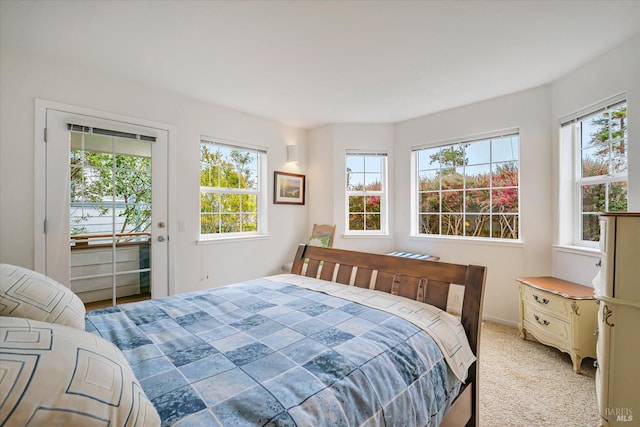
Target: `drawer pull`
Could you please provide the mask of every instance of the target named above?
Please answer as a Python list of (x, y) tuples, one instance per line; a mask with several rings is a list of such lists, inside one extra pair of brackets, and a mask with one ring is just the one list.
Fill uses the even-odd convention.
[(598, 365), (598, 361), (596, 360), (594, 360), (593, 364), (594, 368), (598, 368), (599, 367)]
[(596, 264), (597, 267), (601, 267), (602, 263), (602, 260), (599, 260)]
[(576, 316), (580, 316), (579, 309), (580, 308), (576, 302), (574, 300), (571, 305), (572, 309)]
[(549, 302), (549, 300), (545, 298), (540, 298), (536, 295), (534, 293), (533, 297), (535, 301), (541, 304), (548, 304)]
[(613, 327), (616, 325), (612, 323), (610, 323), (609, 319), (612, 315), (613, 313), (606, 304), (605, 304), (603, 308), (603, 313), (604, 321), (608, 326)]
[(548, 321), (543, 319), (542, 322), (540, 319), (538, 315), (534, 315), (536, 322), (543, 326), (548, 326), (549, 324), (549, 322)]
[(594, 336), (598, 336), (599, 334), (599, 330), (597, 327), (595, 330), (594, 328), (593, 334)]

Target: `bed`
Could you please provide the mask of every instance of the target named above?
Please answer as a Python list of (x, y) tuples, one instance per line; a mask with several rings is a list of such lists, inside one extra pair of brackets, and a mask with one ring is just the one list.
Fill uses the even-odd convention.
[[(87, 312), (83, 335), (104, 337), (107, 347), (88, 348), (103, 341), (85, 343), (76, 350), (74, 342), (65, 349), (77, 359), (68, 380), (58, 381), (65, 398), (97, 402), (126, 421), (119, 425), (226, 426), (252, 425), (285, 426), (387, 425), (458, 426), (478, 426), (478, 378), (477, 363), (485, 268), (300, 245), (293, 261), (292, 273), (261, 278), (226, 286)], [(117, 361), (115, 372), (132, 376), (121, 389), (129, 389), (129, 401), (117, 394), (101, 397), (105, 390), (95, 370), (79, 376), (79, 362), (98, 368)], [(16, 319), (14, 324), (5, 321), (6, 337), (29, 333), (46, 338), (51, 324)], [(445, 312), (450, 284), (464, 285), (464, 297), (460, 319)], [(25, 359), (34, 352), (9, 338), (1, 344), (8, 360)], [(80, 336), (63, 325), (61, 335)], [(5, 415), (18, 417), (19, 405)], [(74, 416), (93, 416), (87, 411), (77, 411)], [(26, 405), (25, 393), (21, 392), (22, 406)]]

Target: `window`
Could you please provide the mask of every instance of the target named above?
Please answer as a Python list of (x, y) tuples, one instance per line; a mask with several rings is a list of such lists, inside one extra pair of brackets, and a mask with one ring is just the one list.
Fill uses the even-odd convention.
[(266, 233), (266, 195), (264, 190), (266, 163), (266, 150), (240, 146), (220, 140), (206, 140), (202, 139), (200, 149), (200, 237), (240, 236)]
[(387, 203), (386, 199), (387, 187), (387, 154), (379, 152), (354, 152), (348, 151), (346, 155), (346, 180), (347, 232), (354, 234), (387, 234)]
[[(571, 221), (574, 225), (572, 244), (594, 246), (600, 235), (598, 214), (604, 212), (627, 212), (627, 176), (628, 164), (627, 149), (628, 145), (627, 128), (627, 104), (623, 101), (602, 106), (563, 124), (561, 131), (561, 145), (571, 147), (573, 155), (564, 157), (564, 162), (560, 167), (575, 171), (571, 180), (573, 188), (561, 188), (560, 193), (574, 194)], [(568, 162), (572, 160), (575, 168)]]
[(416, 223), (414, 228), (419, 235), (457, 236), (500, 239), (519, 239), (519, 136), (516, 132), (436, 147), (420, 147), (414, 149), (413, 156), (415, 171), (414, 178)]

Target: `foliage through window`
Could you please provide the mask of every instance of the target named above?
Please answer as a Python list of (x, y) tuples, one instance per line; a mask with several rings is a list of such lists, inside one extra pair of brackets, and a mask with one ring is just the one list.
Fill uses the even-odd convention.
[(628, 166), (627, 149), (628, 145), (627, 130), (627, 103), (620, 103), (580, 119), (576, 121), (577, 148), (580, 167), (577, 172), (577, 187), (579, 204), (578, 208), (580, 229), (579, 234), (579, 240), (586, 241), (598, 241), (600, 233), (599, 227), (598, 214), (604, 212), (627, 212), (627, 174)]
[(151, 223), (151, 142), (124, 138), (118, 138), (73, 130), (70, 135), (70, 235), (76, 235), (109, 233), (113, 232), (129, 235), (118, 239), (122, 241), (136, 239), (135, 233), (146, 233), (150, 231)]
[(510, 134), (490, 138), (415, 150), (414, 157), (416, 174), (418, 234), (504, 239), (519, 239), (519, 134)]
[(262, 170), (261, 162), (266, 153), (259, 150), (228, 145), (220, 142), (202, 140), (200, 149), (200, 235), (207, 236), (234, 233), (253, 234), (261, 232), (261, 217), (263, 213), (261, 191), (262, 186), (261, 179)]
[(348, 153), (346, 157), (346, 186), (347, 208), (347, 232), (386, 233), (386, 171), (387, 157), (385, 153)]

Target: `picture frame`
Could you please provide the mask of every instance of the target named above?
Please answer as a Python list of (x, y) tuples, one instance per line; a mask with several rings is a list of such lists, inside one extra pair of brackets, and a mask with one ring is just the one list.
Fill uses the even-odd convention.
[(305, 205), (305, 175), (274, 171), (274, 204)]

